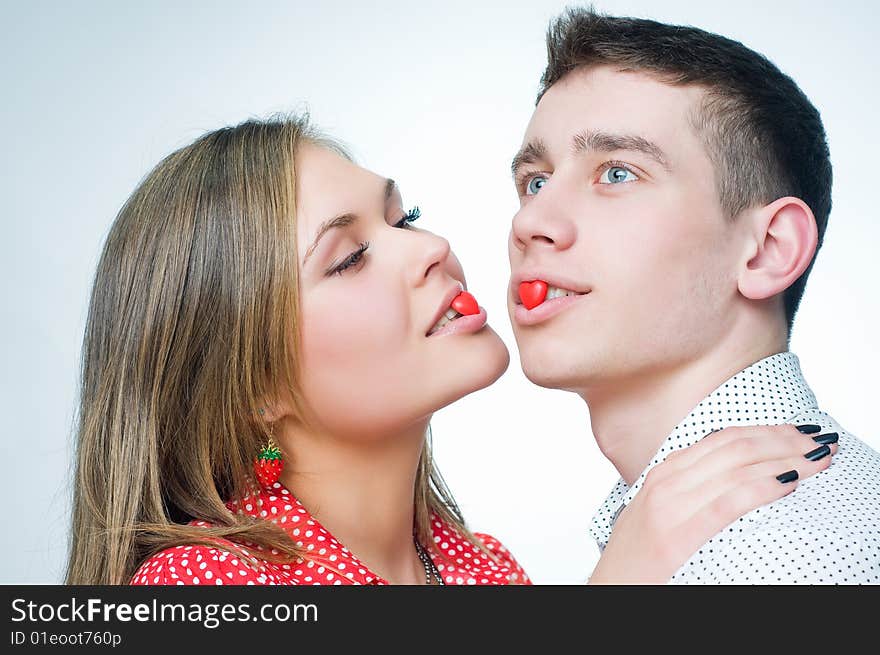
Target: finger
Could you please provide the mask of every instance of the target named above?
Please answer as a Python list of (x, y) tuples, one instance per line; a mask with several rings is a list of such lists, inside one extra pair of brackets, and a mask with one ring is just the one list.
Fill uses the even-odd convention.
[[(825, 438), (821, 435), (804, 435), (793, 426), (787, 424), (778, 426), (752, 426), (734, 429), (727, 435), (722, 435), (722, 431), (705, 438), (715, 440), (711, 446), (693, 453), (674, 458), (670, 457), (651, 471), (655, 483), (675, 476), (675, 487), (683, 491), (701, 484), (708, 479), (717, 478), (727, 471), (761, 462), (794, 457), (813, 451), (819, 445), (818, 441), (829, 441), (832, 437)], [(837, 443), (827, 443), (832, 455), (837, 452)], [(700, 444), (687, 448), (683, 451), (696, 451)]]
[[(731, 426), (710, 433), (694, 444), (671, 455), (667, 459), (676, 459), (676, 467), (683, 468), (689, 466), (702, 457), (721, 447), (739, 439), (782, 435), (795, 437), (801, 435), (815, 440), (823, 437), (820, 426), (810, 425), (797, 426), (790, 424), (775, 425)], [(799, 428), (803, 429), (802, 433)]]
[[(719, 513), (718, 520), (727, 520), (726, 525), (749, 512), (782, 496), (775, 494), (784, 491), (776, 488), (771, 482), (781, 487), (788, 487), (792, 482), (785, 482), (787, 473), (794, 471), (796, 475), (791, 481), (799, 481), (810, 477), (827, 468), (831, 462), (830, 448), (826, 445), (818, 448), (820, 457), (809, 459), (803, 456), (788, 457), (783, 459), (767, 461), (731, 470), (713, 480), (708, 480), (679, 497), (679, 504), (683, 506), (678, 515), (678, 521), (687, 521), (685, 514)], [(743, 510), (740, 514), (731, 515), (723, 510), (734, 511)], [(768, 496), (755, 495), (757, 490), (767, 492)]]
[(670, 454), (662, 464), (667, 473), (687, 469), (703, 457), (718, 449), (736, 441), (746, 438), (752, 438), (759, 435), (766, 436), (774, 434), (774, 428), (778, 433), (781, 428), (784, 434), (791, 434), (791, 430), (786, 430), (779, 426), (731, 426), (711, 432), (695, 443), (687, 447)]
[(794, 491), (798, 485), (798, 480), (785, 483), (780, 483), (775, 476), (761, 475), (744, 484), (738, 485), (724, 493), (717, 496), (680, 524), (678, 529), (684, 545), (691, 555), (710, 539), (723, 531), (741, 517), (758, 508), (778, 500)]
[[(724, 530), (740, 518), (752, 511), (776, 501), (794, 491), (800, 482), (800, 477), (784, 483), (778, 480), (779, 465), (785, 466), (784, 462), (768, 462), (755, 465), (751, 472), (755, 475), (740, 484), (722, 486), (718, 488), (719, 493), (696, 497), (706, 502), (689, 505), (695, 510), (689, 517), (682, 517), (678, 528), (683, 539), (691, 550), (691, 554), (697, 551), (701, 545)], [(816, 463), (803, 466), (805, 471), (811, 471)], [(822, 468), (828, 464), (821, 464)]]
[(684, 489), (717, 479), (732, 471), (764, 462), (770, 462), (787, 459), (793, 462), (799, 462), (808, 457), (817, 459), (824, 454), (831, 456), (836, 452), (836, 444), (819, 445), (813, 438), (801, 434), (795, 430), (780, 430), (776, 435), (769, 435), (765, 438), (744, 438), (735, 440), (710, 452), (692, 464), (685, 475), (680, 476), (680, 489)]
[(832, 464), (833, 452), (829, 445), (822, 445), (817, 447), (803, 456), (794, 456), (784, 460), (762, 463), (755, 466), (763, 468), (756, 469), (769, 473), (774, 470), (778, 471), (781, 469), (787, 471), (793, 470), (797, 471), (799, 480), (807, 479), (826, 469)]

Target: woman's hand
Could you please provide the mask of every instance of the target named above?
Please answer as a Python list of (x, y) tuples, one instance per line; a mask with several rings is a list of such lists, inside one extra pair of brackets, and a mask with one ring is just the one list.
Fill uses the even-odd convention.
[[(733, 522), (749, 512), (789, 494), (796, 488), (798, 481), (782, 482), (776, 477), (795, 470), (801, 479), (811, 476), (828, 467), (837, 448), (836, 442), (823, 446), (815, 440), (823, 435), (803, 434), (792, 424), (775, 426), (730, 427), (709, 435), (690, 447), (676, 451), (649, 472), (642, 487), (617, 519), (608, 543), (590, 579), (590, 584), (664, 584), (706, 542)], [(818, 448), (826, 448), (831, 452), (820, 459), (809, 459), (804, 456)], [(821, 455), (824, 450), (811, 454), (812, 458)], [(835, 435), (821, 441), (837, 440)]]

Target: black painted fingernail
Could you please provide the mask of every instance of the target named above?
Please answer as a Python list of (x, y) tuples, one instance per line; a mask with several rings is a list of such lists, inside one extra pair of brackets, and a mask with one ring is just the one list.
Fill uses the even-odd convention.
[(818, 435), (812, 438), (816, 442), (820, 444), (830, 444), (837, 443), (839, 438), (839, 434), (835, 432), (822, 435)]
[(805, 458), (811, 461), (816, 461), (821, 459), (830, 454), (830, 447), (827, 445), (823, 445), (805, 454)]
[(814, 434), (821, 431), (821, 427), (817, 425), (811, 424), (807, 424), (803, 425), (796, 426), (798, 431), (804, 434)]
[(776, 476), (776, 479), (783, 484), (787, 483), (792, 482), (798, 479), (798, 473), (796, 470), (792, 470)]

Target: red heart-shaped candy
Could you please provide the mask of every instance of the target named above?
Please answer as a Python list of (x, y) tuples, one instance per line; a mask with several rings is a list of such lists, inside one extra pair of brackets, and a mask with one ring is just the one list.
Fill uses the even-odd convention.
[(543, 302), (546, 296), (548, 288), (547, 283), (541, 280), (521, 282), (519, 286), (519, 295), (522, 302), (525, 307), (530, 310)]
[(451, 307), (461, 314), (464, 315), (471, 315), (480, 313), (479, 306), (473, 295), (463, 290), (459, 295), (454, 298), (451, 304)]

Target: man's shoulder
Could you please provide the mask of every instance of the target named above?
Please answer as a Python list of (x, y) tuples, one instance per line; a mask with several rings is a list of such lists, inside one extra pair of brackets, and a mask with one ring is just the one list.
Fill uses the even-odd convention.
[(871, 508), (880, 513), (880, 454), (864, 441), (848, 431), (829, 415), (819, 410), (810, 410), (800, 415), (792, 422), (797, 424), (808, 423), (819, 425), (822, 429), (820, 434), (836, 433), (839, 437), (838, 450), (828, 468), (815, 476), (801, 481), (796, 491), (773, 505), (791, 503), (799, 497), (808, 496), (821, 504), (823, 500), (838, 500), (843, 503), (833, 509), (838, 512), (852, 509), (851, 505), (856, 505), (860, 511)]
[[(822, 434), (835, 432), (839, 435), (838, 450), (828, 468), (811, 477), (799, 481), (798, 486), (792, 493), (743, 517), (742, 521), (748, 524), (748, 529), (741, 531), (746, 539), (750, 534), (773, 533), (794, 540), (829, 535), (858, 538), (868, 535), (875, 537), (880, 526), (880, 454), (862, 440), (850, 433), (826, 413), (815, 409), (797, 416), (795, 424), (810, 423), (820, 425)], [(880, 547), (875, 540), (872, 547)]]
[(817, 410), (811, 410), (799, 416), (793, 423), (810, 423), (820, 425), (823, 433), (835, 432), (839, 434), (839, 449), (829, 467), (816, 475), (801, 481), (793, 492), (744, 516), (714, 537), (677, 572), (672, 582), (693, 583), (792, 584), (797, 583), (880, 583), (880, 454), (863, 441), (845, 430), (828, 415)]

